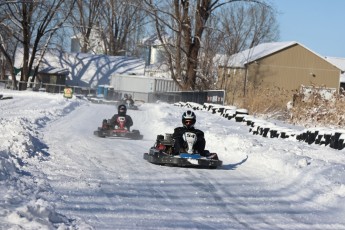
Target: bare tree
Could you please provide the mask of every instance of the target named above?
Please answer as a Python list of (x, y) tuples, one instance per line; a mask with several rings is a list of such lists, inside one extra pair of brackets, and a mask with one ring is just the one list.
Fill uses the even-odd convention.
[(223, 42), (225, 46), (225, 53), (229, 56), (245, 49), (251, 48), (263, 42), (268, 42), (276, 40), (279, 35), (278, 27), (274, 13), (271, 7), (266, 5), (248, 4), (238, 3), (236, 4), (232, 4), (221, 10), (220, 16), (221, 27), (224, 32)]
[(19, 0), (17, 1), (4, 1), (0, 2), (0, 46), (1, 68), (1, 75), (0, 79), (4, 79), (4, 77), (7, 70), (10, 74), (12, 79), (12, 87), (13, 89), (17, 89), (17, 81), (15, 76), (17, 71), (14, 69), (15, 52), (18, 45), (19, 41), (15, 40), (14, 37), (14, 33), (7, 25), (8, 20), (9, 20), (8, 16), (5, 11), (1, 10), (2, 9), (7, 8), (7, 5), (12, 4), (20, 3), (24, 3), (27, 1), (25, 0)]
[[(200, 66), (200, 56), (203, 55), (202, 50), (204, 43), (209, 20), (212, 15), (216, 15), (222, 7), (229, 3), (242, 2), (248, 4), (263, 5), (269, 7), (263, 0), (189, 0), (172, 0), (164, 1), (144, 0), (145, 7), (155, 21), (156, 31), (161, 42), (164, 46), (167, 56), (168, 63), (172, 77), (175, 81), (184, 90), (193, 90), (197, 88), (198, 80), (199, 76), (203, 77)], [(173, 39), (169, 41), (165, 39), (164, 33), (170, 35)], [(216, 30), (222, 30), (218, 28), (213, 28)]]
[(146, 23), (146, 13), (140, 8), (141, 0), (129, 0), (125, 1), (119, 0), (93, 0), (87, 1), (81, 0), (77, 0), (77, 3), (69, 22), (71, 28), (72, 26), (74, 34), (80, 42), (81, 52), (88, 53), (95, 53), (111, 55), (122, 55), (127, 54), (131, 55), (136, 54), (135, 47), (138, 42), (139, 38), (143, 31), (143, 27)]
[[(278, 24), (277, 24), (274, 12), (270, 6), (259, 4), (248, 4), (238, 3), (236, 4), (232, 4), (221, 10), (221, 26), (224, 31), (224, 35), (222, 43), (225, 49), (225, 53), (222, 63), (225, 67), (230, 60), (232, 55), (244, 50), (254, 47), (263, 42), (268, 42), (275, 41), (279, 36)], [(223, 89), (231, 93), (233, 97), (241, 91), (245, 97), (247, 86), (246, 73), (243, 81), (238, 81), (238, 79), (233, 79), (231, 75), (226, 76), (226, 71), (223, 71), (223, 75), (219, 79), (218, 86)], [(249, 55), (246, 59), (250, 59), (250, 52)]]
[(37, 73), (40, 61), (49, 45), (50, 40), (57, 30), (62, 27), (66, 19), (62, 11), (66, 12), (70, 12), (73, 5), (65, 5), (63, 0), (46, 0), (44, 1), (28, 1), (16, 2), (12, 4), (7, 4), (1, 7), (3, 11), (3, 15), (6, 15), (6, 20), (3, 21), (2, 25), (10, 31), (14, 39), (19, 42), (22, 48), (23, 60), (22, 58), (21, 84), (19, 86), (20, 91), (26, 89), (29, 76), (32, 75), (34, 80)]
[[(80, 52), (86, 53), (91, 52), (95, 52), (93, 45), (91, 41), (92, 40), (91, 36), (94, 34), (98, 34), (100, 33), (98, 25), (100, 20), (101, 8), (104, 3), (104, 0), (91, 0), (87, 1), (83, 0), (77, 0), (74, 9), (73, 7), (73, 12), (69, 18), (68, 21), (72, 28), (74, 34), (78, 37), (78, 41), (81, 48)], [(72, 4), (74, 0), (69, 0)]]
[(220, 39), (223, 37), (223, 33), (217, 29), (219, 25), (220, 21), (219, 22), (219, 17), (215, 15), (211, 15), (211, 16), (206, 26), (202, 43), (199, 53), (198, 60), (199, 60), (198, 67), (196, 82), (196, 87), (194, 88), (201, 90), (214, 89), (215, 84), (217, 80), (217, 54), (224, 53), (222, 40)]
[(14, 60), (14, 54), (16, 49), (17, 43), (12, 39), (11, 31), (9, 31), (0, 24), (0, 53), (1, 71), (0, 75), (1, 75), (0, 79), (4, 79), (4, 77), (7, 70), (10, 74), (12, 79), (12, 88), (16, 90), (17, 82), (15, 77)]
[(146, 13), (142, 10), (141, 5), (142, 0), (129, 0), (125, 1), (115, 0), (107, 0), (102, 8), (102, 19), (100, 23), (101, 30), (102, 34), (102, 39), (103, 43), (106, 48), (106, 54), (111, 55), (128, 55), (130, 51), (133, 54), (133, 48), (139, 40), (140, 33), (141, 35), (143, 31), (142, 29), (146, 23)]

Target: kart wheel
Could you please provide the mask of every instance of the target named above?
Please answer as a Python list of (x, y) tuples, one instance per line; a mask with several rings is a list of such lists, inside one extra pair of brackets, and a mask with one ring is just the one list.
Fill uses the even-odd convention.
[(104, 138), (107, 136), (103, 135), (102, 134), (100, 131), (94, 131), (94, 135), (98, 136), (99, 137)]

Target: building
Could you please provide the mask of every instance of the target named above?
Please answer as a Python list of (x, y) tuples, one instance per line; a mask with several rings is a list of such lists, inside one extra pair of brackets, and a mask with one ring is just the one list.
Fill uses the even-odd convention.
[(248, 90), (248, 86), (271, 88), (276, 87), (288, 90), (299, 90), (301, 86), (320, 86), (339, 90), (340, 82), (341, 69), (333, 64), (328, 60), (297, 42), (284, 42), (264, 43), (231, 56), (227, 60), (223, 57), (219, 66), (219, 78), (217, 84), (219, 88), (227, 90), (227, 94), (230, 90), (239, 89), (244, 93)]
[[(159, 40), (157, 35), (153, 35), (151, 36), (143, 39), (139, 45), (142, 49), (142, 57), (145, 61), (145, 76), (152, 77), (171, 78), (171, 73), (170, 75), (169, 67), (166, 63), (165, 58), (165, 50), (163, 45), (160, 40)], [(170, 38), (166, 35), (164, 35), (162, 39), (167, 40)]]
[[(164, 55), (165, 51), (163, 45), (156, 34), (143, 39), (142, 40), (139, 46), (142, 47), (143, 51), (143, 57), (145, 60), (145, 64), (148, 66), (153, 64), (162, 63), (164, 60)], [(163, 39), (168, 40), (169, 38), (168, 36), (164, 36)]]
[[(118, 56), (98, 55), (86, 53), (69, 53), (58, 50), (47, 50), (40, 63), (37, 81), (42, 83), (49, 84), (67, 85), (75, 87), (96, 89), (100, 85), (109, 85), (112, 74), (144, 75), (145, 69), (145, 64), (143, 59), (124, 56)], [(20, 49), (16, 54), (15, 60), (16, 66), (15, 66), (18, 71), (22, 68), (23, 55)]]
[(66, 78), (67, 78), (69, 74), (69, 70), (67, 68), (63, 69), (62, 68), (46, 67), (47, 68), (40, 69), (37, 74), (37, 76), (35, 79), (35, 88), (45, 88), (46, 92), (58, 93), (62, 90), (66, 83)]
[[(100, 29), (92, 29), (91, 31), (89, 45), (89, 53), (94, 54), (104, 54), (105, 52), (105, 48), (103, 42), (102, 44), (101, 34), (99, 30)], [(71, 37), (71, 52), (73, 53), (77, 53), (81, 52), (81, 46), (83, 42), (84, 39), (81, 33)]]

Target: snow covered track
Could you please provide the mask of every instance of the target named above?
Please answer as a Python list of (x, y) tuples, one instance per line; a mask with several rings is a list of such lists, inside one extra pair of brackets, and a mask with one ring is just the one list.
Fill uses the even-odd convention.
[[(157, 134), (171, 133), (175, 127), (180, 125), (183, 108), (165, 104), (143, 104), (138, 111), (128, 111), (134, 122), (133, 128), (139, 130), (144, 136), (144, 140), (111, 139), (95, 137), (92, 132), (101, 124), (103, 118), (108, 118), (116, 112), (115, 106), (90, 103), (74, 99), (67, 101), (58, 95), (52, 96), (38, 93), (34, 94), (25, 94), (28, 99), (20, 98), (16, 93), (13, 100), (0, 101), (1, 136), (0, 153), (1, 165), (0, 210), (0, 226), (28, 229), (51, 228), (70, 229), (252, 229), (345, 229), (345, 211), (343, 206), (345, 195), (344, 166), (345, 156), (341, 151), (308, 144), (293, 139), (261, 138), (248, 132), (246, 124), (218, 116), (211, 116), (207, 111), (196, 111), (197, 119), (196, 126), (205, 132), (207, 149), (218, 154), (223, 163), (223, 168), (215, 170), (158, 166), (145, 161), (142, 157), (154, 143)], [(22, 163), (13, 163), (20, 159)]]

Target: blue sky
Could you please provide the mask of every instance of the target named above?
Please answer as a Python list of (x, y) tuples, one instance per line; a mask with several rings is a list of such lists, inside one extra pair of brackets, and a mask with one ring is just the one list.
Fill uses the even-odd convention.
[(280, 29), (280, 41), (296, 41), (322, 56), (337, 57), (341, 57), (345, 58), (345, 0), (271, 0), (271, 1), (278, 11), (278, 21)]

